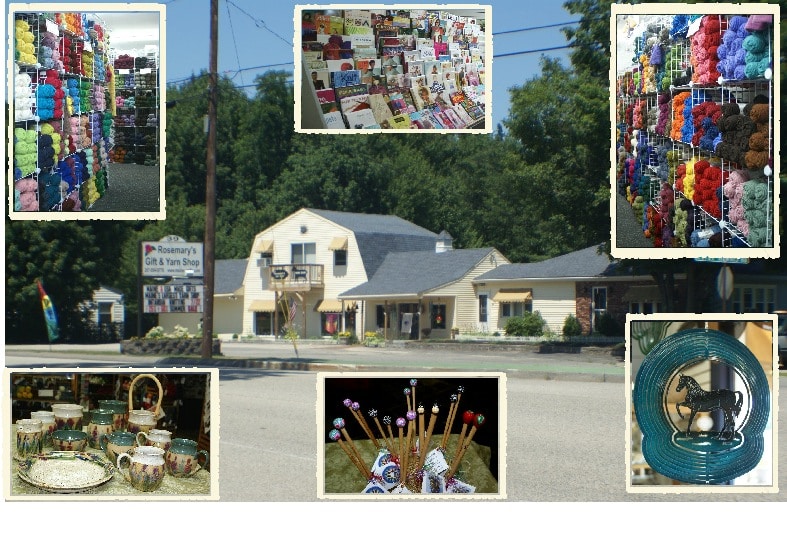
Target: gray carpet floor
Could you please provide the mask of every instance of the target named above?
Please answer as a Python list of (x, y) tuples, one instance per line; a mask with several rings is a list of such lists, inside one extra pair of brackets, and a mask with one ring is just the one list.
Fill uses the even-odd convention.
[(654, 248), (653, 242), (644, 236), (642, 230), (642, 226), (634, 213), (631, 206), (623, 195), (616, 193), (616, 234), (615, 245), (619, 248)]
[(103, 196), (97, 200), (89, 210), (89, 212), (159, 212), (163, 210), (164, 202), (160, 195), (160, 166), (148, 166), (135, 164), (117, 163), (109, 163), (108, 168), (108, 186)]

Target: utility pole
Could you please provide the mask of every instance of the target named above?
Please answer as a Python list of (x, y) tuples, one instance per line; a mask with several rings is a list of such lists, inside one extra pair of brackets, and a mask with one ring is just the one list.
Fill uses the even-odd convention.
[(217, 74), (218, 24), (218, 0), (211, 0), (210, 29), (208, 116), (208, 125), (206, 171), (207, 169), (206, 187), (205, 252), (205, 260), (204, 282), (205, 286), (203, 320), (203, 335), (201, 357), (206, 358), (212, 358), (213, 325), (215, 278), (215, 230), (216, 208), (216, 159), (217, 107), (218, 79)]

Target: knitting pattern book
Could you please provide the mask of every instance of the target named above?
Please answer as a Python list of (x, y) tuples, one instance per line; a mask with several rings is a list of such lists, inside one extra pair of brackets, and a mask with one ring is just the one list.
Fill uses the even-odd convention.
[[(438, 123), (430, 112), (413, 123), (409, 121), (409, 114), (433, 106), (440, 112), (451, 106), (453, 96), (472, 86), (465, 98), (476, 104), (483, 114), (477, 115), (456, 113), (443, 119), (440, 126), (475, 133), (490, 132), (491, 94), (481, 81), (478, 73), (485, 69), (486, 56), (491, 54), (484, 37), (491, 23), (491, 8), (487, 6), (424, 6), (418, 9), (398, 8), (394, 5), (383, 8), (330, 9), (332, 6), (296, 7), (296, 48), (304, 52), (296, 55), (297, 60), (302, 61), (310, 76), (323, 81), (327, 70), (328, 84), (314, 85), (315, 91), (330, 87), (336, 91), (336, 100), (342, 113), (347, 114), (346, 107), (355, 107), (357, 102), (342, 104), (342, 100), (351, 94), (339, 92), (340, 88), (353, 87), (352, 96), (359, 95), (358, 86), (365, 85), (367, 95), (390, 95), (385, 104), (392, 116), (405, 114), (408, 118), (407, 130), (433, 130)], [(325, 113), (332, 110), (315, 94), (319, 103), (319, 111), (300, 103), (295, 128), (314, 122), (305, 132), (318, 132), (325, 124)], [(380, 106), (383, 101), (376, 99), (374, 116), (381, 130), (401, 130), (405, 120), (399, 120), (394, 126)], [(344, 123), (354, 130), (353, 124), (362, 125), (360, 121), (348, 122), (346, 115)], [(303, 69), (296, 69), (296, 82), (303, 83), (297, 74)], [(476, 73), (468, 79), (469, 72)]]

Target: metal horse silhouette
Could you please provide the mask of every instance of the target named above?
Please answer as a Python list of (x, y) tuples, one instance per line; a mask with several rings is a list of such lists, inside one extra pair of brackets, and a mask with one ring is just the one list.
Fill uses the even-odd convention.
[(725, 389), (705, 391), (693, 377), (681, 374), (676, 390), (680, 392), (686, 387), (687, 391), (685, 400), (676, 404), (676, 409), (682, 420), (684, 416), (681, 412), (681, 405), (691, 410), (686, 431), (688, 436), (694, 417), (699, 410), (705, 412), (720, 409), (724, 414), (724, 425), (716, 437), (721, 438), (728, 434), (726, 438), (730, 439), (734, 436), (735, 430), (734, 417), (738, 416), (742, 406), (743, 396), (742, 392)]

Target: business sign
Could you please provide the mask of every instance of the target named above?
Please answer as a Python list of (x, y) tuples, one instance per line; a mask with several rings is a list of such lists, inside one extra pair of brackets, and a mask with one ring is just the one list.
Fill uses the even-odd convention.
[(204, 285), (176, 285), (168, 284), (166, 285), (143, 285), (143, 297), (144, 313), (203, 313)]
[(199, 277), (204, 276), (204, 244), (199, 242), (159, 241), (141, 241), (141, 260), (142, 276), (153, 277)]

